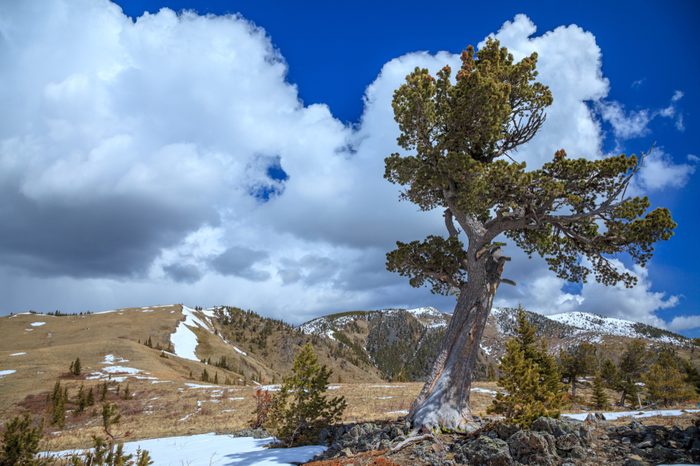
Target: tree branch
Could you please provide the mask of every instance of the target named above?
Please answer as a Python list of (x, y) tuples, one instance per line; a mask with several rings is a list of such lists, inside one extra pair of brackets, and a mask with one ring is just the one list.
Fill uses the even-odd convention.
[(451, 210), (448, 207), (444, 212), (445, 225), (449, 233), (450, 237), (458, 237), (460, 231), (455, 227), (454, 222), (454, 217)]

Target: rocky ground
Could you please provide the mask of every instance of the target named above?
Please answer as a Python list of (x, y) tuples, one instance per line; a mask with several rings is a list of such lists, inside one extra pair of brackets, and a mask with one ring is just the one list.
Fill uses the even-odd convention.
[(530, 429), (524, 430), (502, 423), (489, 423), (473, 434), (446, 434), (423, 436), (411, 442), (410, 424), (404, 422), (370, 423), (340, 426), (323, 432), (321, 440), (331, 444), (322, 459), (308, 464), (314, 466), (328, 466), (457, 465), (461, 464), (502, 466), (519, 465), (558, 465), (562, 466), (607, 464), (628, 466), (688, 463), (700, 463), (700, 417), (696, 416), (685, 423), (687, 427), (656, 425), (644, 425), (636, 421), (621, 425), (613, 424), (592, 415), (584, 422), (547, 418), (541, 418), (535, 421)]

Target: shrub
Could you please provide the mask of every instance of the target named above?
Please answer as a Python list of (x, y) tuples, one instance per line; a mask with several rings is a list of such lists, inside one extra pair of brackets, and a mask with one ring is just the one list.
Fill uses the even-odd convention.
[(285, 446), (292, 446), (315, 441), (321, 429), (338, 421), (347, 405), (344, 397), (328, 398), (325, 394), (332, 371), (325, 366), (320, 366), (311, 344), (307, 343), (295, 358), (291, 374), (284, 378), (280, 390), (273, 397), (266, 426)]
[(253, 413), (254, 417), (250, 423), (251, 428), (259, 428), (264, 426), (267, 421), (272, 401), (272, 397), (268, 391), (258, 388), (255, 392), (254, 398), (255, 398), (256, 407)]

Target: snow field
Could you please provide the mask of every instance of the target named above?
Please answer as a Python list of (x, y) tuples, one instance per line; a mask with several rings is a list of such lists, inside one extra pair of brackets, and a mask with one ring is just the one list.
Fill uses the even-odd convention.
[[(602, 413), (606, 420), (615, 420), (624, 417), (643, 418), (657, 416), (680, 416), (685, 413), (696, 413), (700, 412), (700, 409), (676, 410), (660, 410), (638, 411), (603, 412)], [(589, 411), (584, 413), (563, 414), (560, 416), (572, 419), (582, 421), (591, 413)]]
[[(179, 466), (184, 464), (191, 466), (255, 465), (262, 466), (283, 466), (307, 462), (311, 459), (325, 450), (324, 446), (306, 446), (294, 448), (265, 448), (273, 439), (255, 439), (251, 437), (233, 437), (211, 433), (198, 435), (151, 439), (125, 443), (124, 447), (125, 453), (135, 453), (138, 448), (148, 451), (156, 466)], [(74, 450), (67, 450), (57, 453), (61, 456), (67, 456), (78, 451)]]

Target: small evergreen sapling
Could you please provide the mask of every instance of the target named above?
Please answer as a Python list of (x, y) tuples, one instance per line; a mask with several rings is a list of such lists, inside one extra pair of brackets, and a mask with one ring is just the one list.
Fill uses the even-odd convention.
[(43, 425), (33, 423), (29, 416), (25, 414), (23, 417), (16, 417), (6, 424), (3, 436), (2, 447), (0, 451), (0, 466), (29, 465), (38, 464), (33, 460), (38, 451), (39, 445), (42, 435)]
[(516, 336), (506, 343), (506, 350), (499, 367), (501, 375), (497, 384), (506, 391), (497, 393), (492, 405), (488, 408), (488, 412), (503, 414), (508, 422), (527, 427), (536, 419), (541, 416), (558, 417), (564, 393), (564, 387), (560, 380), (560, 376), (555, 359), (547, 353), (545, 344), (536, 337), (534, 326), (528, 322), (525, 311), (518, 309)]
[(593, 383), (593, 406), (597, 409), (605, 409), (609, 407), (609, 401), (603, 385), (603, 380), (601, 374), (597, 373), (595, 376)]
[(332, 371), (325, 366), (320, 365), (311, 344), (307, 343), (301, 349), (299, 353), (295, 358), (291, 374), (285, 377), (279, 391), (274, 395), (266, 426), (285, 446), (292, 446), (315, 441), (321, 429), (338, 421), (347, 406), (344, 397), (327, 398), (326, 393), (330, 376)]
[(67, 386), (64, 390), (61, 386), (59, 381), (56, 381), (54, 388), (50, 397), (51, 407), (51, 424), (62, 428), (65, 424), (65, 404), (67, 400)]
[(71, 362), (69, 370), (71, 374), (75, 376), (79, 376), (81, 373), (81, 364), (80, 359), (78, 356), (75, 360)]

